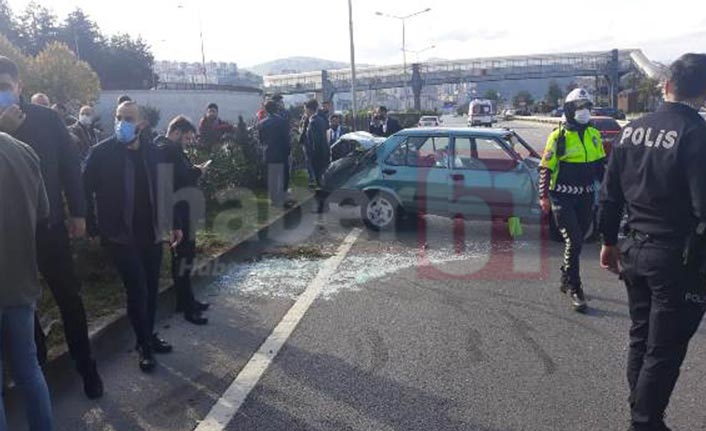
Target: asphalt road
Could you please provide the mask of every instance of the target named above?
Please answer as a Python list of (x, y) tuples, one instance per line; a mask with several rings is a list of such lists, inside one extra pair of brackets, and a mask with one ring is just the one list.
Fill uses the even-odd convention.
[[(457, 224), (444, 218), (427, 217), (419, 224), (394, 233), (375, 234), (363, 229), (303, 317), (225, 429), (230, 431), (365, 430), (593, 431), (626, 429), (628, 421), (627, 394), (624, 372), (629, 321), (625, 292), (615, 277), (599, 270), (596, 244), (585, 247), (582, 268), (590, 308), (587, 314), (575, 314), (558, 290), (558, 270), (561, 246), (544, 240), (538, 226), (526, 226), (523, 238), (509, 239), (505, 226), (483, 222)], [(160, 333), (175, 344), (175, 353), (163, 357), (155, 375), (140, 374), (129, 333), (98, 345), (100, 366), (106, 381), (106, 397), (94, 403), (82, 398), (79, 378), (67, 370), (50, 376), (58, 431), (194, 430), (303, 292), (308, 291), (323, 266), (334, 256), (345, 238), (361, 226), (353, 209), (334, 209), (322, 218), (305, 211), (283, 231), (272, 230), (268, 241), (253, 245), (257, 258), (235, 262), (217, 282), (204, 286), (200, 294), (213, 304), (208, 327), (197, 328), (172, 315), (160, 320)], [(667, 417), (676, 430), (705, 429), (706, 367), (706, 329), (695, 336)], [(550, 127), (528, 123), (510, 123), (523, 136), (540, 150)], [(11, 430), (23, 430), (18, 421), (21, 411), (15, 396), (10, 397)]]

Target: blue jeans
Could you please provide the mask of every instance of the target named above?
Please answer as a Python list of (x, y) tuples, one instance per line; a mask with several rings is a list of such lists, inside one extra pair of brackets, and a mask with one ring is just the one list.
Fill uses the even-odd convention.
[[(48, 388), (43, 374), (38, 362), (36, 347), (34, 339), (34, 306), (25, 306), (23, 307), (14, 307), (0, 308), (0, 387), (2, 375), (2, 357), (1, 350), (3, 345), (2, 334), (6, 334), (10, 339), (8, 343), (13, 376), (24, 398), (30, 431), (52, 431), (52, 408)], [(0, 431), (7, 430), (4, 405), (0, 402)]]

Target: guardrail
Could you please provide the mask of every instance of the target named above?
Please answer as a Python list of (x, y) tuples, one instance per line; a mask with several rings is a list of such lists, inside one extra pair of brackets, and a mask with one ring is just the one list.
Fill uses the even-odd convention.
[[(558, 125), (562, 122), (561, 118), (554, 117), (534, 116), (515, 116), (513, 120), (521, 121), (525, 121), (541, 123), (549, 124), (554, 125)], [(629, 121), (617, 120), (618, 124), (623, 127), (629, 123)]]

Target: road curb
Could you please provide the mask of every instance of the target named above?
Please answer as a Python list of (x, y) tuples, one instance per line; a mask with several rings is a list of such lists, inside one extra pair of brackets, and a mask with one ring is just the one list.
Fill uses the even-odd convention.
[[(281, 222), (286, 222), (287, 218), (299, 214), (308, 204), (314, 200), (314, 196), (310, 196), (271, 220), (246, 237), (230, 246), (227, 250), (202, 261), (199, 265), (194, 268), (192, 279), (194, 286), (194, 290), (199, 290), (218, 276), (214, 275), (204, 275), (204, 270), (223, 260), (231, 260), (249, 244), (262, 242), (263, 236), (271, 227)], [(126, 310), (122, 309), (114, 314), (101, 319), (98, 325), (89, 330), (89, 338), (92, 346), (99, 344), (108, 336), (112, 339), (120, 334), (126, 328), (131, 330)], [(165, 311), (165, 305), (170, 305), (174, 295), (174, 283), (159, 290), (157, 313), (157, 321), (166, 316), (172, 315), (174, 306)], [(64, 363), (70, 364), (71, 360), (67, 346), (66, 343), (49, 355), (47, 366), (56, 367), (63, 367)], [(253, 252), (249, 249), (248, 254)]]

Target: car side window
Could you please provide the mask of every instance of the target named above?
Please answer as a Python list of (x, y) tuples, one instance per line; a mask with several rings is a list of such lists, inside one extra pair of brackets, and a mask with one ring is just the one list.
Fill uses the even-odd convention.
[(385, 161), (386, 164), (394, 166), (402, 166), (406, 164), (407, 156), (407, 140), (403, 140), (397, 147), (393, 152), (389, 154), (389, 155)]
[(448, 168), (448, 160), (450, 153), (450, 140), (448, 136), (440, 136), (418, 137), (409, 137), (408, 146), (407, 166), (415, 167), (436, 168)]
[(461, 169), (508, 170), (515, 166), (515, 160), (509, 155), (500, 142), (492, 138), (476, 137), (457, 137), (455, 141), (455, 154), (453, 164), (454, 169)]

